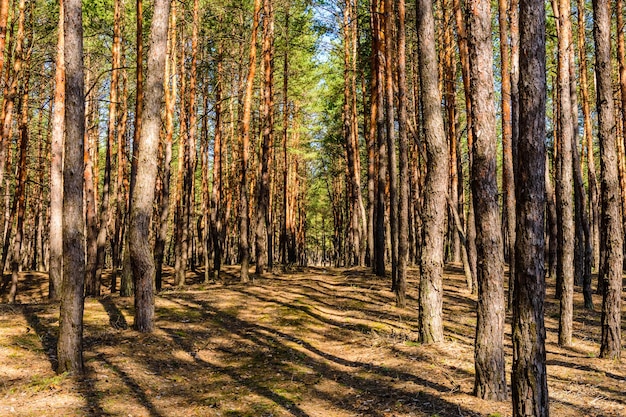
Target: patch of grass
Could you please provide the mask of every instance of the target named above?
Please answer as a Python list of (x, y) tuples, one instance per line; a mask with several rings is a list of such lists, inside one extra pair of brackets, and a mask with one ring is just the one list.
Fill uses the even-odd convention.
[(489, 414), (489, 417), (502, 417), (502, 415), (498, 412), (493, 413)]
[(413, 347), (419, 347), (421, 344), (419, 342), (411, 340), (406, 340), (405, 343), (406, 346)]
[(43, 352), (43, 348), (40, 340), (36, 333), (25, 333), (27, 334), (18, 335), (13, 337), (12, 345), (13, 344), (23, 349), (31, 351), (39, 352)]
[(55, 375), (50, 377), (34, 376), (31, 380), (28, 385), (34, 392), (38, 392), (50, 389), (54, 389), (58, 387), (67, 377), (67, 372), (59, 375)]

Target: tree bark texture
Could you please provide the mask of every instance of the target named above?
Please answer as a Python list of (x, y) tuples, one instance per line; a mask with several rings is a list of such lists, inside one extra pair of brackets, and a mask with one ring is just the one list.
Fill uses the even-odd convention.
[(512, 334), (513, 350), (512, 389), (513, 413), (514, 417), (545, 417), (549, 416), (545, 342), (546, 332), (544, 322), (545, 276), (544, 257), (545, 186), (545, 121), (546, 93), (545, 6), (542, 0), (520, 2), (520, 58), (519, 119), (520, 123), (518, 147), (519, 160), (516, 171), (517, 229), (515, 247), (516, 261), (515, 280), (512, 306), (513, 310)]
[(443, 341), (442, 306), (443, 300), (444, 243), (446, 227), (446, 200), (449, 172), (448, 156), (438, 82), (437, 55), (435, 45), (435, 34), (432, 2), (428, 0), (418, 0), (417, 7), (418, 51), (420, 56), (419, 67), (424, 129), (428, 167), (424, 187), (424, 201), (422, 211), (423, 232), (420, 268), (419, 307), (419, 335), (421, 343), (433, 343)]
[(153, 290), (155, 270), (152, 249), (150, 242), (150, 225), (153, 209), (157, 169), (157, 153), (161, 124), (161, 104), (164, 93), (164, 79), (170, 5), (170, 0), (156, 0), (150, 34), (147, 71), (145, 100), (141, 117), (142, 129), (138, 151), (137, 172), (136, 180), (131, 196), (131, 207), (129, 227), (129, 241), (134, 243), (130, 246), (130, 257), (135, 287), (135, 313), (134, 326), (137, 331), (150, 332), (154, 329), (154, 297)]
[(468, 42), (471, 68), (470, 87), (470, 94), (472, 98), (472, 126), (474, 139), (472, 157), (472, 187), (476, 227), (476, 241), (478, 265), (477, 275), (478, 291), (476, 338), (475, 347), (475, 368), (476, 372), (474, 394), (483, 399), (496, 400), (504, 400), (507, 396), (507, 386), (505, 378), (504, 347), (504, 316), (503, 259), (500, 218), (497, 200), (496, 161), (496, 131), (492, 41), (490, 2), (486, 0), (472, 0), (468, 2), (469, 14)]
[[(64, 52), (64, 0), (60, 0), (59, 4), (60, 10), (56, 56), (55, 79), (55, 85), (52, 126), (52, 133), (50, 151), (51, 157), (50, 180), (50, 209), (49, 244), (49, 299), (54, 300), (58, 299), (61, 289), (63, 267), (62, 260), (63, 235), (62, 231), (63, 213), (63, 161), (65, 102), (65, 75)], [(7, 3), (8, 0), (2, 1)]]
[(59, 324), (59, 336), (57, 348), (58, 366), (57, 373), (69, 372), (83, 373), (82, 344), (84, 298), (83, 291), (85, 275), (84, 232), (85, 222), (83, 214), (83, 145), (85, 125), (82, 11), (82, 0), (64, 0), (64, 48), (66, 79), (66, 98), (65, 117), (66, 135), (64, 149), (63, 241), (63, 278)]
[(593, 6), (597, 88), (598, 136), (600, 147), (601, 181), (601, 258), (603, 262), (600, 269), (600, 279), (604, 282), (601, 321), (602, 331), (601, 338), (600, 357), (619, 359), (621, 355), (621, 331), (620, 326), (622, 282), (623, 232), (621, 206), (617, 165), (616, 139), (615, 134), (616, 124), (614, 112), (611, 77), (610, 2), (606, 0), (593, 0)]

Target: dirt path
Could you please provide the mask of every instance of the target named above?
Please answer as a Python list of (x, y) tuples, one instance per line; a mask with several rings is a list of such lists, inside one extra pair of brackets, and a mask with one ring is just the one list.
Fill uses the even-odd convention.
[[(58, 324), (58, 305), (40, 304), (46, 291), (46, 277), (41, 274), (25, 274), (19, 306), (0, 305), (0, 416), (295, 416), (299, 417), (388, 416), (501, 416), (511, 416), (509, 402), (495, 403), (472, 398), (473, 378), (474, 297), (465, 291), (460, 269), (449, 268), (445, 284), (445, 314), (446, 342), (432, 347), (417, 344), (417, 284), (412, 270), (407, 309), (396, 309), (386, 281), (379, 280), (363, 269), (310, 268), (296, 273), (268, 276), (247, 287), (233, 282), (238, 270), (228, 268), (225, 282), (191, 285), (183, 290), (166, 289), (156, 300), (157, 330), (151, 335), (142, 335), (128, 328), (132, 320), (132, 299), (121, 299), (117, 295), (87, 300), (85, 312), (85, 358), (87, 373), (82, 380), (53, 373), (55, 341)], [(546, 313), (549, 386), (552, 416), (626, 416), (626, 365), (598, 359), (599, 313), (582, 311), (582, 294), (576, 294), (574, 347), (566, 350), (556, 347), (558, 305), (549, 291)], [(510, 332), (507, 336), (508, 366), (510, 370)]]

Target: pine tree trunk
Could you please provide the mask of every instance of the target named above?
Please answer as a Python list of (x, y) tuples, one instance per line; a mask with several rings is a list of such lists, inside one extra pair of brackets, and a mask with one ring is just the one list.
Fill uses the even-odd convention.
[(169, 0), (156, 0), (150, 34), (150, 46), (148, 57), (145, 103), (142, 110), (141, 123), (142, 128), (138, 152), (137, 171), (136, 182), (131, 193), (131, 208), (129, 226), (129, 241), (134, 243), (130, 247), (130, 257), (135, 286), (135, 313), (134, 326), (137, 331), (150, 332), (154, 329), (154, 297), (153, 290), (155, 269), (150, 239), (150, 222), (152, 217), (157, 168), (155, 164), (161, 125), (161, 105), (163, 94), (170, 2)]
[(557, 280), (559, 287), (560, 314), (559, 319), (559, 343), (562, 347), (571, 345), (572, 339), (573, 299), (574, 275), (574, 233), (573, 186), (572, 157), (573, 135), (573, 115), (570, 91), (570, 75), (569, 66), (571, 30), (570, 13), (570, 0), (557, 0), (558, 4), (554, 11), (558, 18), (558, 37), (559, 57), (558, 74), (559, 108), (559, 164), (557, 173), (556, 190), (558, 225), (558, 247)]
[[(62, 258), (63, 239), (62, 234), (63, 210), (63, 157), (64, 135), (65, 101), (65, 75), (64, 52), (64, 13), (63, 8), (64, 0), (59, 0), (60, 9), (56, 57), (54, 103), (54, 110), (52, 122), (52, 136), (50, 150), (51, 157), (50, 180), (50, 198), (49, 253), (49, 300), (57, 300), (60, 295), (63, 269)], [(3, 0), (2, 7), (9, 0)]]
[(418, 51), (420, 56), (419, 67), (424, 129), (428, 167), (424, 187), (424, 198), (422, 214), (423, 230), (420, 266), (419, 303), (419, 335), (421, 343), (435, 343), (443, 341), (442, 305), (443, 299), (444, 242), (446, 227), (446, 201), (449, 173), (448, 155), (439, 90), (437, 84), (438, 76), (433, 9), (431, 0), (419, 0), (417, 9)]
[(620, 325), (622, 282), (623, 240), (623, 230), (617, 167), (616, 139), (614, 135), (616, 123), (614, 114), (613, 99), (610, 40), (611, 14), (609, 0), (593, 0), (593, 7), (597, 89), (598, 131), (600, 148), (602, 217), (601, 230), (601, 258), (603, 263), (600, 269), (601, 279), (604, 283), (601, 322), (602, 327), (600, 357), (619, 359), (621, 355), (621, 332)]
[(24, 75), (22, 90), (22, 94), (19, 101), (20, 118), (19, 125), (19, 155), (18, 170), (16, 186), (14, 197), (14, 204), (16, 207), (16, 216), (17, 218), (16, 231), (13, 241), (11, 260), (11, 285), (8, 298), (10, 303), (15, 303), (17, 294), (20, 265), (23, 254), (24, 228), (24, 221), (26, 206), (27, 155), (28, 145), (29, 138), (28, 135), (28, 126), (29, 116), (28, 101), (30, 69), (27, 68)]
[(65, 118), (66, 134), (64, 152), (63, 237), (63, 284), (61, 288), (61, 300), (57, 354), (58, 362), (57, 373), (72, 372), (79, 374), (83, 372), (82, 344), (84, 299), (83, 292), (85, 273), (84, 234), (85, 221), (83, 214), (83, 185), (84, 175), (83, 146), (85, 126), (83, 55), (82, 4), (81, 0), (64, 0), (64, 49), (66, 77), (66, 97)]
[(381, 0), (372, 0), (372, 16), (373, 50), (375, 65), (375, 75), (376, 81), (373, 85), (376, 89), (374, 95), (377, 101), (376, 112), (376, 132), (377, 150), (376, 154), (378, 168), (377, 172), (375, 216), (376, 222), (375, 228), (374, 269), (377, 276), (385, 277), (385, 261), (386, 243), (385, 228), (386, 198), (385, 187), (387, 179), (387, 149), (385, 137), (384, 111), (385, 99), (383, 93), (383, 70), (384, 38), (380, 15), (382, 15), (381, 6)]
[(155, 261), (155, 287), (158, 292), (162, 289), (162, 280), (165, 245), (167, 237), (170, 206), (170, 180), (174, 123), (174, 110), (177, 92), (176, 87), (176, 26), (177, 22), (176, 15), (176, 2), (172, 2), (170, 13), (169, 42), (170, 43), (169, 52), (166, 62), (166, 75), (164, 88), (165, 104), (165, 141), (163, 153), (163, 168), (161, 182), (162, 183), (158, 224), (158, 230), (156, 234), (155, 241), (154, 257)]
[(221, 39), (218, 45), (217, 70), (217, 78), (215, 98), (215, 130), (214, 147), (213, 170), (213, 184), (211, 198), (211, 222), (214, 254), (213, 257), (213, 265), (214, 279), (219, 279), (222, 263), (224, 242), (221, 238), (224, 225), (222, 221), (223, 199), (223, 162), (224, 146), (222, 136), (222, 93), (223, 71), (223, 47)]
[(409, 224), (408, 220), (409, 208), (409, 147), (407, 129), (407, 109), (406, 86), (406, 67), (405, 0), (398, 0), (398, 44), (397, 49), (398, 61), (398, 86), (399, 158), (400, 181), (399, 194), (398, 239), (398, 274), (396, 284), (396, 305), (402, 308), (406, 307), (406, 290), (408, 255), (409, 244), (408, 239)]
[(108, 121), (108, 128), (105, 153), (105, 167), (103, 180), (102, 199), (99, 216), (99, 228), (97, 238), (96, 280), (100, 282), (105, 262), (105, 252), (110, 219), (111, 181), (111, 177), (113, 153), (113, 144), (116, 138), (117, 112), (119, 73), (121, 65), (121, 33), (122, 7), (121, 0), (115, 0), (114, 5), (114, 32), (112, 48), (112, 66), (110, 90), (110, 97)]
[(545, 279), (544, 260), (544, 236), (546, 155), (545, 146), (546, 73), (545, 24), (546, 20), (544, 1), (520, 2), (520, 44), (523, 52), (520, 56), (520, 123), (518, 147), (519, 151), (516, 173), (517, 228), (515, 253), (517, 258), (514, 280), (512, 338), (513, 345), (512, 394), (514, 417), (524, 417), (528, 416), (545, 417), (549, 415), (545, 341), (546, 333), (544, 322)]
[(597, 272), (599, 268), (599, 250), (600, 246), (599, 233), (599, 211), (598, 192), (595, 163), (589, 93), (586, 46), (586, 32), (585, 0), (578, 0), (577, 6), (578, 14), (578, 34), (577, 38), (578, 44), (579, 80), (581, 100), (582, 101), (584, 141), (587, 157), (587, 170), (589, 203), (590, 229), (592, 244), (592, 261), (593, 269)]
[(263, 7), (263, 43), (262, 48), (263, 70), (262, 113), (261, 118), (262, 138), (259, 157), (261, 166), (260, 177), (257, 184), (256, 241), (256, 274), (262, 276), (268, 263), (268, 235), (270, 226), (269, 221), (271, 207), (270, 206), (270, 155), (273, 144), (273, 56), (274, 30), (273, 0), (264, 0)]
[(249, 194), (248, 187), (248, 174), (250, 138), (250, 126), (252, 99), (254, 80), (256, 69), (256, 59), (257, 37), (261, 4), (261, 0), (254, 0), (253, 23), (250, 43), (248, 75), (247, 76), (243, 106), (243, 118), (241, 124), (242, 128), (241, 133), (241, 154), (240, 181), (240, 198), (239, 217), (240, 235), (239, 246), (241, 267), (240, 278), (241, 282), (245, 283), (249, 282), (250, 245), (249, 240), (249, 225), (250, 223), (248, 201)]
[[(87, 130), (84, 138), (85, 142), (84, 147), (84, 188), (86, 224), (86, 259), (85, 296), (90, 296), (95, 297), (100, 295), (100, 284), (96, 279), (97, 236), (98, 232), (96, 209), (96, 193), (95, 184), (97, 184), (97, 170), (94, 166), (94, 159), (93, 155), (97, 153), (97, 144), (99, 128), (99, 121), (96, 101), (92, 97), (88, 99), (87, 109)], [(89, 73), (86, 73), (85, 85), (91, 85), (90, 80)], [(89, 57), (87, 54), (87, 67), (89, 67)]]
[(472, 104), (472, 125), (474, 140), (472, 154), (472, 187), (477, 235), (476, 240), (478, 267), (477, 276), (478, 290), (477, 320), (475, 350), (475, 364), (476, 376), (473, 393), (480, 398), (492, 400), (504, 400), (507, 396), (507, 387), (505, 378), (504, 347), (504, 315), (503, 258), (500, 218), (497, 200), (496, 159), (496, 132), (493, 63), (491, 17), (489, 0), (473, 0), (468, 3), (468, 8), (474, 12), (469, 14), (468, 46), (472, 67), (470, 89)]
[(502, 120), (502, 169), (503, 207), (503, 218), (505, 242), (505, 252), (509, 267), (508, 309), (511, 305), (514, 288), (515, 266), (515, 229), (516, 225), (515, 214), (515, 191), (513, 165), (513, 142), (511, 98), (511, 92), (510, 55), (508, 38), (509, 34), (508, 27), (508, 13), (507, 0), (498, 0), (501, 67), (501, 80), (502, 87), (501, 98)]
[(391, 0), (384, 0), (385, 4), (384, 16), (385, 16), (384, 26), (385, 32), (385, 80), (386, 104), (385, 108), (386, 112), (386, 129), (389, 183), (389, 215), (391, 250), (392, 282), (393, 288), (397, 283), (398, 247), (398, 194), (397, 175), (398, 173), (396, 151), (395, 129), (394, 106), (394, 62), (393, 28), (394, 14)]

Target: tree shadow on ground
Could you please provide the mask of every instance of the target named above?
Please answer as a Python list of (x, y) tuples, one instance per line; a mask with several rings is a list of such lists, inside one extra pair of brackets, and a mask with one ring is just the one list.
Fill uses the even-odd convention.
[[(326, 352), (304, 340), (282, 331), (246, 321), (218, 309), (204, 301), (192, 299), (184, 294), (177, 294), (177, 297), (167, 297), (171, 301), (177, 303), (186, 308), (199, 310), (205, 319), (210, 321), (240, 338), (249, 342), (250, 350), (244, 348), (245, 344), (239, 342), (235, 348), (220, 347), (219, 352), (244, 362), (255, 349), (265, 349), (276, 353), (265, 365), (264, 371), (269, 375), (273, 372), (284, 372), (286, 364), (280, 358), (297, 358), (296, 365), (305, 367), (325, 380), (336, 382), (353, 392), (357, 392), (371, 400), (371, 407), (366, 415), (383, 416), (381, 410), (401, 399), (415, 398), (415, 393), (392, 385), (395, 382), (411, 382), (424, 388), (431, 389), (442, 394), (452, 392), (455, 387), (450, 388), (395, 368), (381, 366), (368, 362), (348, 360)], [(421, 391), (421, 396), (425, 399), (421, 405), (417, 403), (416, 408), (427, 408), (426, 412), (431, 412), (430, 406), (437, 404), (437, 409), (450, 411), (460, 409), (467, 416), (479, 416), (470, 410), (464, 409), (437, 396)], [(316, 395), (350, 412), (363, 412), (363, 410), (346, 403), (346, 399), (338, 396), (334, 397), (327, 393), (316, 392)], [(169, 332), (176, 342), (198, 362), (202, 361), (192, 342), (187, 338), (182, 338)], [(268, 393), (254, 384), (248, 383), (250, 389), (266, 397)], [(207, 336), (203, 333), (195, 334), (191, 333), (195, 339), (202, 340)], [(268, 399), (282, 401), (280, 398), (271, 397)], [(349, 368), (344, 371), (341, 367)], [(230, 367), (231, 373), (235, 371)]]
[(98, 302), (103, 306), (109, 317), (109, 323), (112, 328), (125, 330), (129, 327), (125, 317), (123, 313), (114, 302), (111, 297), (105, 297), (103, 298), (98, 298)]
[[(49, 320), (39, 317), (46, 312), (45, 308), (32, 305), (22, 305), (22, 313), (30, 327), (34, 329), (40, 340), (52, 369), (56, 372), (58, 365), (57, 351), (58, 335), (58, 327), (53, 328)], [(97, 417), (109, 415), (101, 408), (99, 396), (92, 382), (92, 373), (88, 366), (84, 366), (84, 375), (74, 377), (78, 384), (78, 389), (85, 399), (87, 403), (84, 410), (88, 415), (92, 415)]]

